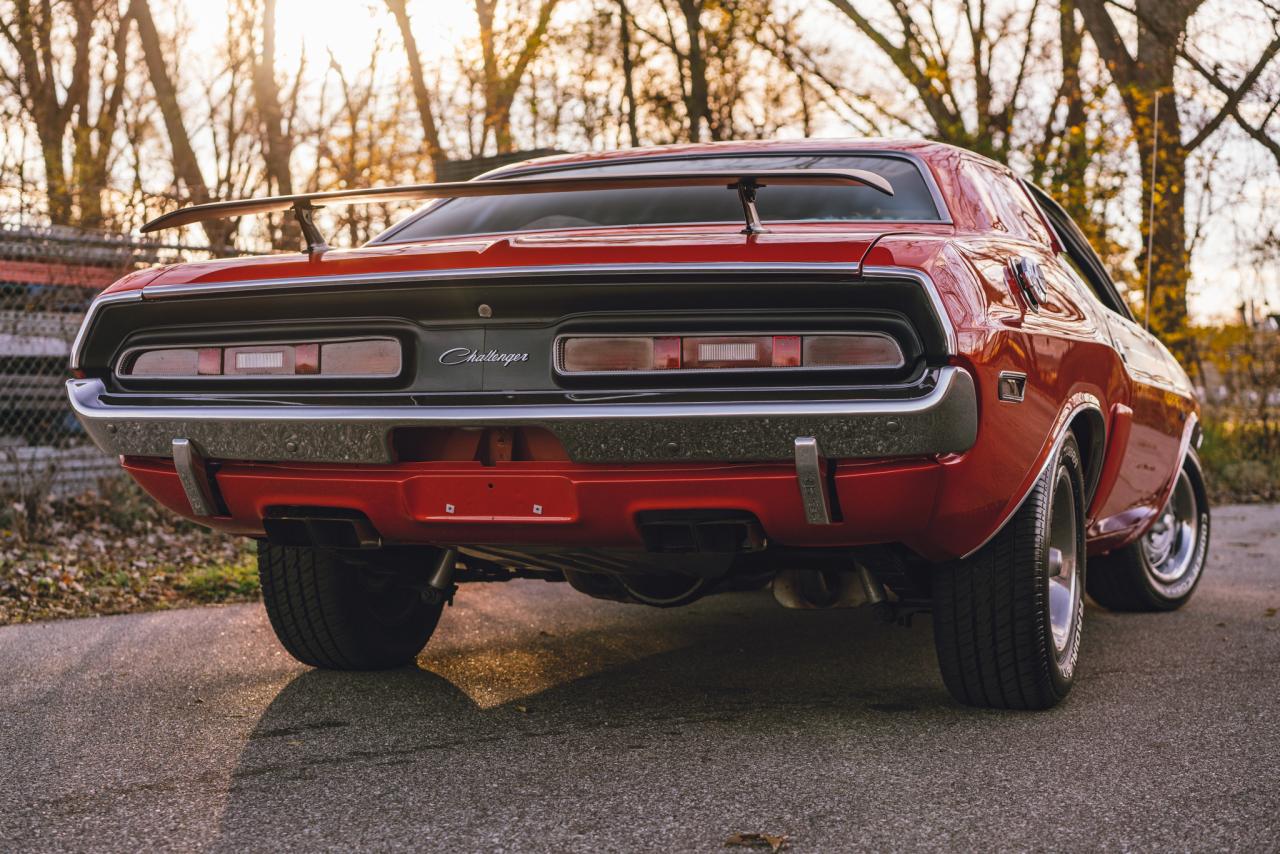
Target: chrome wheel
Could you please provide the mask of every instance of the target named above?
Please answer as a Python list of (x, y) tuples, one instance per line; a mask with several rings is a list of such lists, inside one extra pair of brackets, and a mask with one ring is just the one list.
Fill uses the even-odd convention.
[(1061, 659), (1071, 648), (1080, 624), (1082, 597), (1080, 586), (1079, 559), (1079, 529), (1075, 491), (1069, 474), (1063, 470), (1059, 472), (1053, 495), (1047, 553), (1047, 571), (1051, 632), (1056, 655)]
[(1174, 585), (1183, 580), (1198, 564), (1196, 556), (1200, 519), (1196, 493), (1186, 469), (1182, 469), (1169, 499), (1153, 526), (1144, 537), (1142, 543), (1154, 579), (1162, 585)]

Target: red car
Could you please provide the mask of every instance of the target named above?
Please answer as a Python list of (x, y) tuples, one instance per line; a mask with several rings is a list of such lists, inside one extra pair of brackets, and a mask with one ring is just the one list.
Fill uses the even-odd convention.
[[(1076, 673), (1085, 590), (1109, 609), (1168, 611), (1188, 601), (1204, 569), (1210, 515), (1196, 453), (1198, 409), (1188, 377), (1165, 348), (1137, 324), (1086, 239), (1056, 203), (1000, 165), (954, 147), (925, 142), (799, 141), (684, 146), (540, 159), (466, 182), (223, 202), (180, 209), (148, 224), (147, 231), (218, 218), (292, 210), (305, 253), (185, 264), (132, 273), (94, 302), (73, 349), (69, 397), (85, 428), (157, 501), (209, 527), (257, 539), (265, 607), (284, 648), (305, 664), (340, 669), (388, 668), (414, 661), (460, 582), (532, 577), (562, 580), (590, 596), (667, 607), (722, 590), (768, 583), (784, 606), (821, 607), (871, 603), (890, 615), (930, 610), (943, 679), (957, 700), (976, 705), (1044, 709), (1065, 697)], [(363, 247), (329, 251), (312, 219), (316, 208), (395, 200), (431, 201)]]

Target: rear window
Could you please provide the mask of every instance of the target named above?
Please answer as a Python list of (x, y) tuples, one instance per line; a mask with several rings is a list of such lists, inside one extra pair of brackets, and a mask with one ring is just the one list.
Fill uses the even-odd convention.
[[(518, 196), (465, 198), (439, 201), (382, 234), (375, 242), (412, 241), (464, 235), (610, 226), (741, 222), (742, 212), (736, 193), (727, 189), (693, 187), (553, 193)], [(898, 157), (870, 155), (776, 155), (768, 156), (723, 156), (611, 163), (543, 171), (535, 173), (582, 176), (653, 171), (762, 169), (860, 169), (874, 172), (889, 180), (895, 192), (891, 197), (864, 186), (812, 187), (764, 187), (758, 192), (757, 207), (763, 223), (787, 221), (939, 221), (941, 217), (929, 187), (915, 163)]]

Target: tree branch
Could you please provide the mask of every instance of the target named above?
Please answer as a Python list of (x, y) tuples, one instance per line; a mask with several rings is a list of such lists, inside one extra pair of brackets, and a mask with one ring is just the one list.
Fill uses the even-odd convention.
[(1202, 64), (1193, 58), (1185, 48), (1180, 48), (1179, 54), (1211, 83), (1216, 88), (1227, 96), (1226, 102), (1218, 112), (1192, 139), (1186, 146), (1188, 150), (1193, 150), (1201, 144), (1230, 116), (1239, 116), (1238, 108), (1242, 100), (1253, 88), (1265, 68), (1280, 51), (1280, 36), (1276, 36), (1270, 43), (1255, 64), (1234, 89), (1230, 89), (1218, 76), (1209, 74)]

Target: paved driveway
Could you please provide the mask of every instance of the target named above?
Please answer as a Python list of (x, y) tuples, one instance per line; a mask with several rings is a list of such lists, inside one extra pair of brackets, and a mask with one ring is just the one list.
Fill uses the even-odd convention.
[(907, 629), (877, 625), (866, 612), (785, 612), (766, 594), (727, 594), (682, 610), (660, 611), (589, 600), (563, 586), (532, 581), (465, 588), (415, 670), (355, 675), (307, 671), (279, 651), (260, 606), (213, 608), (0, 629), (0, 839), (5, 849), (290, 848), (558, 851), (719, 851), (735, 831), (787, 834), (793, 851), (955, 848), (1278, 850), (1280, 836), (1280, 507), (1219, 509), (1209, 572), (1193, 604), (1174, 615), (1117, 615), (1090, 607), (1079, 685), (1064, 707), (1045, 714), (995, 713), (952, 704), (936, 675), (928, 618)]

